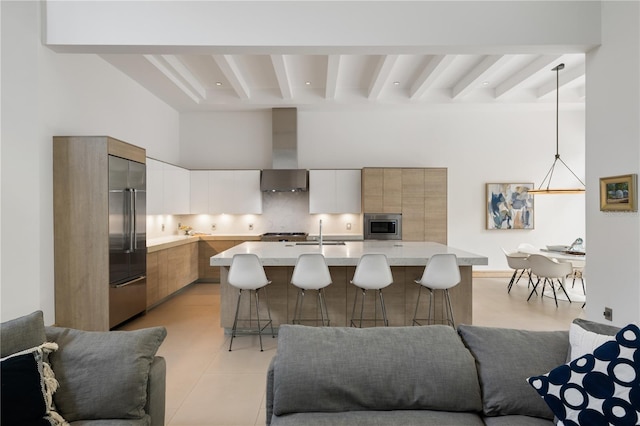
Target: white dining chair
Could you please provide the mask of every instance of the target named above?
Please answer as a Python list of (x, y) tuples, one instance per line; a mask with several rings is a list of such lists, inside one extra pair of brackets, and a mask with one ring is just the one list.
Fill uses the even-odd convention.
[[(250, 253), (241, 253), (233, 256), (227, 279), (229, 285), (238, 289), (237, 305), (232, 330), (229, 351), (231, 351), (234, 338), (236, 337), (238, 321), (248, 321), (250, 327), (253, 320), (251, 317), (251, 295), (254, 295), (257, 324), (257, 331), (259, 336), (260, 346), (260, 350), (263, 351), (262, 336), (262, 332), (267, 326), (271, 326), (271, 333), (273, 338), (275, 338), (275, 334), (272, 321), (266, 289), (267, 285), (271, 283), (267, 278), (263, 267), (258, 256)], [(238, 319), (242, 296), (244, 290), (249, 291), (249, 318), (245, 319)], [(263, 290), (265, 297), (265, 303), (268, 320), (262, 325), (260, 317), (260, 304), (259, 291)]]
[[(509, 294), (513, 285), (518, 283), (523, 274), (528, 273), (528, 287), (532, 284), (532, 280), (529, 262), (528, 257), (530, 256), (527, 254), (516, 251), (517, 252), (509, 252), (502, 248), (503, 253), (504, 253), (509, 267), (514, 270), (508, 285), (508, 292)], [(518, 276), (518, 271), (520, 273)]]
[(566, 279), (573, 271), (571, 264), (567, 262), (559, 262), (558, 260), (539, 254), (531, 254), (529, 257), (529, 263), (532, 274), (536, 275), (538, 278), (527, 300), (529, 301), (541, 280), (543, 280), (543, 285), (540, 296), (544, 297), (544, 290), (547, 283), (549, 284), (553, 292), (556, 308), (558, 305), (556, 290), (554, 280), (558, 283), (559, 287), (564, 293), (571, 304), (571, 299), (567, 293), (564, 285)]
[(323, 326), (330, 326), (330, 321), (325, 299), (324, 289), (332, 283), (331, 275), (324, 256), (320, 253), (304, 253), (299, 255), (292, 274), (291, 283), (298, 288), (292, 323), (299, 324), (303, 321), (308, 321), (302, 319), (303, 306), (305, 291), (317, 291), (317, 311), (320, 317), (316, 316), (315, 322), (317, 323), (319, 318)]
[[(433, 306), (433, 295), (434, 291), (443, 291), (443, 316), (441, 322), (446, 323), (455, 328), (455, 321), (449, 293), (449, 289), (459, 284), (461, 277), (456, 254), (436, 254), (430, 257), (424, 270), (422, 277), (414, 282), (420, 285), (414, 313), (413, 325), (422, 325), (419, 321), (426, 321), (427, 325), (435, 323), (435, 306)], [(421, 292), (423, 288), (429, 289), (429, 303), (427, 317), (423, 319), (417, 318)]]
[[(356, 319), (359, 327), (362, 327), (364, 311), (364, 304), (367, 290), (373, 290), (378, 293), (383, 319), (384, 327), (389, 325), (382, 290), (393, 283), (393, 277), (386, 255), (372, 253), (362, 255), (359, 260), (351, 283), (360, 289), (361, 295), (361, 306), (359, 318), (355, 318), (355, 313), (358, 297), (358, 291), (355, 296), (350, 323), (352, 327), (356, 327)], [(375, 326), (377, 319), (374, 314), (373, 322)]]

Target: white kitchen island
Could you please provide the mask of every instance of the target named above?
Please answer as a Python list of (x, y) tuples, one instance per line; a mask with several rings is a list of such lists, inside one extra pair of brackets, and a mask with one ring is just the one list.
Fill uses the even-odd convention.
[[(232, 327), (238, 291), (227, 283), (227, 275), (234, 253), (254, 253), (261, 259), (268, 277), (272, 282), (267, 288), (274, 326), (291, 322), (298, 289), (289, 283), (298, 256), (303, 253), (321, 252), (325, 257), (331, 273), (333, 283), (324, 290), (332, 326), (348, 326), (356, 289), (350, 282), (359, 258), (365, 253), (382, 253), (387, 256), (395, 282), (383, 290), (388, 319), (391, 326), (411, 325), (419, 286), (413, 281), (421, 276), (429, 256), (440, 253), (453, 253), (457, 255), (462, 281), (450, 291), (456, 324), (472, 324), (472, 265), (488, 265), (488, 257), (475, 254), (433, 242), (379, 241), (348, 241), (341, 245), (335, 245), (334, 240), (321, 245), (301, 245), (294, 242), (251, 242), (243, 243), (210, 258), (210, 266), (221, 267), (221, 319), (221, 326), (228, 330)], [(369, 292), (365, 306), (365, 318), (371, 318), (375, 315), (374, 292)], [(315, 292), (308, 292), (305, 301), (305, 310), (315, 308)], [(245, 297), (240, 317), (248, 318), (249, 313), (248, 298)], [(439, 296), (436, 300), (436, 309), (440, 308), (441, 304)], [(307, 311), (306, 317), (313, 316), (313, 312)], [(426, 314), (426, 304), (421, 316)], [(428, 302), (428, 296), (421, 299)]]

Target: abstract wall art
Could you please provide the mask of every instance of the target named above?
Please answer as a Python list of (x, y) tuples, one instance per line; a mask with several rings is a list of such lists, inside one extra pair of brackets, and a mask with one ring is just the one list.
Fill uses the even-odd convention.
[(534, 200), (533, 195), (528, 193), (529, 190), (534, 188), (533, 183), (486, 183), (486, 205), (487, 219), (486, 228), (490, 230), (534, 229)]

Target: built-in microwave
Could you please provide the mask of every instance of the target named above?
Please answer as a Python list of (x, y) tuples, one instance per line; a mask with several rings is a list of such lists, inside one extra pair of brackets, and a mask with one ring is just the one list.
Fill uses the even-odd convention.
[(364, 213), (364, 240), (402, 240), (402, 216), (400, 213), (394, 214), (390, 214), (386, 213), (382, 214), (378, 213), (374, 214), (370, 213)]

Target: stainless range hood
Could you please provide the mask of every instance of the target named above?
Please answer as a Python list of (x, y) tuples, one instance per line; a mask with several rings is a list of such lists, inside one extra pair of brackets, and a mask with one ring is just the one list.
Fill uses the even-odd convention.
[(261, 179), (261, 190), (267, 192), (295, 192), (308, 190), (308, 175), (307, 170), (298, 168), (297, 155), (297, 108), (273, 108), (272, 113), (272, 169), (266, 169), (262, 170)]

